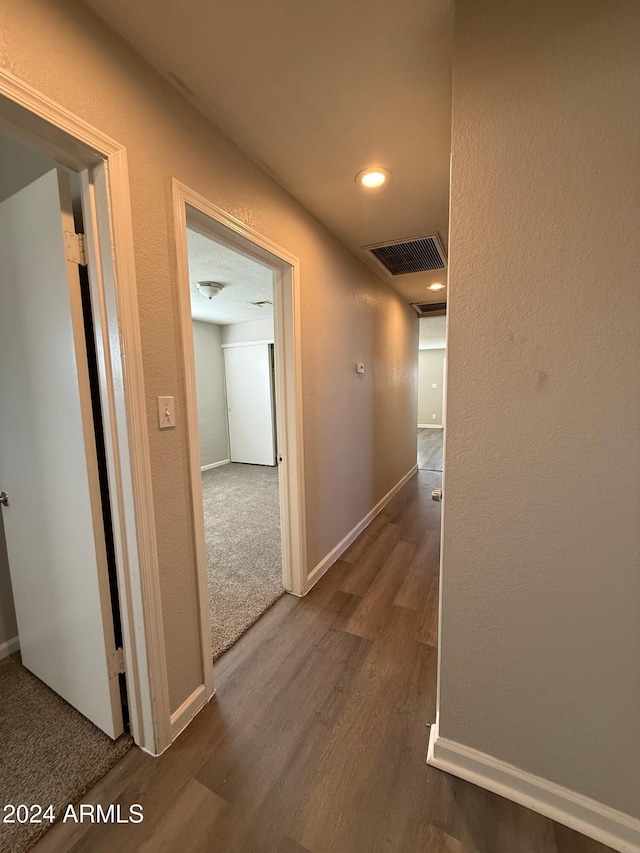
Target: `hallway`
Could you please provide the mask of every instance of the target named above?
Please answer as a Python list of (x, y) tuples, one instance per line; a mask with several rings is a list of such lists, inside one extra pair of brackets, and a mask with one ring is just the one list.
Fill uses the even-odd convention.
[(436, 472), (442, 472), (443, 468), (443, 429), (424, 429), (418, 429), (418, 469)]
[(303, 600), (286, 594), (215, 664), (217, 695), (162, 758), (154, 759), (134, 748), (84, 799), (104, 805), (117, 801), (125, 814), (131, 802), (144, 805), (145, 822), (135, 825), (56, 825), (36, 847), (38, 851), (204, 851), (223, 853), (367, 853), (378, 851), (418, 853), (603, 853), (607, 848), (518, 805), (425, 765), (429, 723), (434, 721), (435, 707), (440, 505), (431, 500), (431, 489), (440, 486), (440, 474), (420, 470)]

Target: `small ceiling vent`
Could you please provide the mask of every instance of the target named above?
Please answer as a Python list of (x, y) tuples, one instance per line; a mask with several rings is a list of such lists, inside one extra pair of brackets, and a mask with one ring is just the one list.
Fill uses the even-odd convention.
[(431, 235), (400, 241), (362, 247), (373, 256), (375, 260), (394, 276), (440, 269), (445, 269), (447, 264), (445, 251), (437, 233)]
[(429, 316), (439, 316), (446, 315), (447, 303), (445, 302), (434, 302), (430, 303), (410, 303), (416, 312), (420, 317)]
[(258, 300), (260, 301), (250, 302), (248, 304), (258, 307), (262, 308), (273, 305), (272, 301), (268, 300)]

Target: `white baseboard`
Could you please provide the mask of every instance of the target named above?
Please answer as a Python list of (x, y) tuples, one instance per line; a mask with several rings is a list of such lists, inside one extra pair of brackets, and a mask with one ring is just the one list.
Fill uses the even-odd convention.
[(427, 760), (428, 764), (466, 780), (518, 803), (553, 820), (565, 825), (622, 853), (640, 853), (640, 821), (576, 792), (521, 770), (514, 766), (474, 749), (440, 737), (437, 723), (431, 727)]
[(419, 424), (418, 423), (417, 428), (422, 429), (427, 429), (431, 428), (438, 429), (442, 429), (444, 425), (440, 424), (436, 424), (430, 423), (428, 424)]
[(231, 459), (227, 459), (217, 462), (213, 463), (205, 465), (206, 466), (201, 466), (201, 472), (202, 472), (216, 468), (230, 463)]
[(18, 651), (20, 647), (19, 638), (20, 637), (16, 636), (11, 638), (5, 642), (0, 643), (0, 660), (1, 660)]
[(314, 568), (308, 575), (306, 593), (310, 590), (324, 574), (339, 558), (359, 535), (373, 520), (416, 472), (418, 468), (417, 463), (400, 480), (373, 508), (362, 520), (355, 525), (352, 529)]
[(170, 719), (171, 739), (172, 743), (187, 726), (196, 715), (206, 704), (206, 692), (205, 685), (201, 684), (193, 692), (174, 713), (172, 713)]

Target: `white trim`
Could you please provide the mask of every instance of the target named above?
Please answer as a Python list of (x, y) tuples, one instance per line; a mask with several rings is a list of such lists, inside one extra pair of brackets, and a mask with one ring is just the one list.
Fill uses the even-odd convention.
[(20, 647), (19, 636), (15, 636), (0, 644), (0, 660), (1, 660), (18, 651), (19, 651)]
[(136, 743), (152, 753), (161, 752), (169, 742), (169, 694), (152, 487), (134, 259), (127, 158), (125, 149), (120, 149), (93, 170), (92, 187), (84, 181), (85, 230), (90, 262), (90, 278), (94, 304), (100, 306), (96, 335), (102, 336), (99, 363), (105, 427), (110, 431), (112, 451), (107, 451), (111, 493), (117, 496), (112, 509), (117, 552), (118, 578), (131, 726)]
[(187, 726), (196, 715), (207, 703), (206, 688), (204, 684), (200, 684), (193, 692), (174, 713), (171, 714), (171, 740), (174, 741)]
[[(273, 293), (273, 308), (276, 372), (276, 413), (279, 455), (283, 456), (279, 466), (282, 543), (283, 581), (285, 589), (297, 595), (306, 593), (306, 571), (307, 561), (302, 414), (302, 356), (300, 336), (300, 262), (298, 258), (180, 182), (173, 179), (173, 201), (184, 365), (187, 382), (187, 413), (190, 455), (197, 459), (198, 435), (191, 311), (188, 283), (188, 258), (186, 236), (186, 207), (190, 207), (189, 222), (236, 251), (272, 269), (274, 274)], [(196, 546), (200, 583), (201, 611), (208, 621), (208, 589), (200, 478), (192, 474), (192, 485)], [(207, 622), (206, 644), (203, 636), (203, 651), (209, 647)]]
[(60, 163), (82, 174), (83, 192), (92, 293), (96, 301), (96, 335), (111, 494), (117, 569), (131, 728), (135, 742), (150, 753), (161, 752), (169, 737), (170, 715), (147, 428), (126, 150), (115, 141), (6, 71), (0, 69), (0, 117), (2, 125), (46, 151)]
[(225, 348), (238, 347), (248, 346), (260, 344), (275, 344), (274, 339), (267, 340), (263, 340), (247, 341), (232, 343), (221, 344), (221, 348)]
[(226, 465), (226, 464), (230, 464), (231, 460), (229, 459), (225, 459), (220, 461), (201, 466), (200, 471), (202, 472)]
[(185, 416), (188, 439), (193, 531), (195, 544), (205, 702), (214, 694), (210, 631), (209, 595), (202, 496), (193, 333), (190, 301), (187, 232), (187, 220), (229, 247), (274, 270), (273, 288), (276, 370), (276, 411), (279, 452), (284, 457), (279, 467), (283, 568), (283, 583), (286, 589), (299, 595), (306, 591), (306, 537), (304, 495), (300, 322), (299, 291), (299, 260), (289, 253), (177, 180), (172, 179), (172, 192), (182, 356), (185, 379)]
[(316, 566), (309, 575), (307, 591), (311, 588), (340, 557), (355, 540), (411, 478), (419, 468), (416, 463), (392, 488), (347, 534)]
[[(215, 692), (211, 643), (209, 596), (200, 459), (200, 448), (196, 383), (195, 356), (193, 340), (193, 320), (191, 314), (187, 233), (187, 213), (186, 204), (177, 182), (172, 179), (172, 194), (179, 312), (180, 322), (182, 358), (185, 378), (185, 417), (188, 442), (188, 456), (191, 490), (192, 533), (194, 537), (202, 665), (202, 687), (204, 691), (204, 701), (208, 701)], [(174, 728), (172, 723), (172, 740)]]
[(429, 740), (427, 763), (431, 765), (507, 798), (598, 841), (622, 853), (640, 853), (640, 821), (581, 794), (524, 771), (477, 750), (439, 736), (439, 725), (437, 721), (431, 728)]
[(443, 428), (443, 424), (435, 424), (432, 423), (428, 424), (418, 424), (417, 427), (419, 429), (423, 429), (436, 428), (441, 429)]

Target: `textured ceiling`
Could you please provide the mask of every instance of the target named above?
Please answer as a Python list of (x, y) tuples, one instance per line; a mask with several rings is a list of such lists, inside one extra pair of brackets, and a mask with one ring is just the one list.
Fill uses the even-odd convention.
[[(268, 3), (257, 0), (164, 0), (160, 7), (152, 0), (84, 0), (89, 6), (119, 32), (165, 76), (182, 81), (192, 93), (193, 102), (246, 152), (257, 161), (367, 263), (373, 264), (361, 246), (438, 232), (446, 247), (448, 224), (453, 0), (324, 0), (320, 3), (284, 0)], [(442, 272), (388, 277), (389, 282), (410, 301), (434, 301), (443, 298), (426, 290), (427, 283), (444, 278)], [(377, 165), (387, 167), (393, 174), (388, 186), (367, 192), (354, 183), (354, 175), (363, 168)]]
[[(249, 303), (264, 300), (273, 300), (273, 273), (269, 268), (226, 247), (188, 227), (187, 232), (191, 305), (193, 319), (218, 324), (226, 324), (259, 319), (272, 316), (273, 312), (272, 306), (258, 307)], [(211, 299), (200, 293), (196, 285), (198, 281), (212, 280), (225, 285), (220, 294)]]

